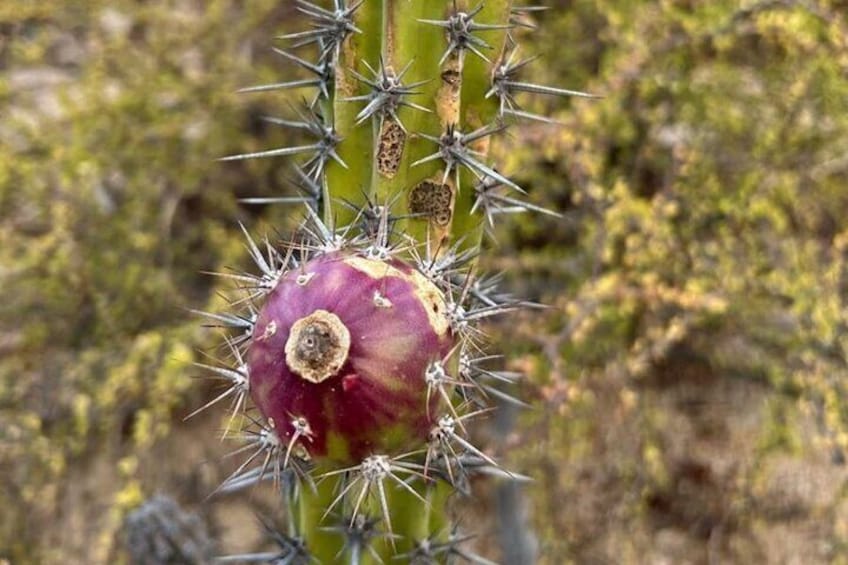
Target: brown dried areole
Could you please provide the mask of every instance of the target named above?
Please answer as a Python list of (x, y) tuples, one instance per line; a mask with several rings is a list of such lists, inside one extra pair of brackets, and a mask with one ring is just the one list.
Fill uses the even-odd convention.
[(452, 217), (452, 212), (453, 191), (450, 185), (440, 183), (430, 180), (424, 180), (411, 190), (409, 200), (409, 209), (411, 213), (425, 217), (438, 226), (443, 227), (449, 225)]
[(381, 130), (377, 155), (377, 164), (380, 174), (388, 178), (393, 178), (399, 169), (406, 139), (406, 134), (401, 126), (393, 120), (384, 120)]
[(436, 113), (438, 114), (442, 127), (446, 127), (450, 124), (454, 124), (460, 121), (460, 100), (462, 81), (462, 75), (458, 68), (458, 61), (454, 59), (450, 59), (446, 64), (446, 68), (441, 74), (442, 83), (436, 95)]

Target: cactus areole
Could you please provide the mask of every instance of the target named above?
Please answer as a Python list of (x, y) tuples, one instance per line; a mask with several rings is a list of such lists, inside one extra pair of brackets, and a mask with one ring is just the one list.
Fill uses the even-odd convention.
[(414, 268), (399, 260), (377, 260), (343, 252), (333, 252), (316, 258), (283, 275), (267, 297), (256, 322), (254, 338), (247, 355), (251, 395), (260, 412), (284, 443), (297, 435), (297, 454), (345, 463), (357, 462), (374, 453), (397, 453), (421, 446), (433, 424), (436, 398), (428, 398), (425, 374), (429, 365), (447, 358), (454, 343), (442, 292)]

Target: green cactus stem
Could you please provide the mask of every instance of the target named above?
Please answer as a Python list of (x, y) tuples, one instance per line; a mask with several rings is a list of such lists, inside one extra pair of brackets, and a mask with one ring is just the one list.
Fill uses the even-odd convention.
[(226, 342), (236, 366), (205, 365), (229, 387), (205, 407), (229, 397), (237, 414), (249, 402), (257, 409), (240, 436), (247, 458), (219, 489), (233, 491), (271, 478), (279, 485), (288, 511), (288, 531), (271, 533), (280, 553), (234, 556), (227, 559), (284, 563), (441, 563), (459, 560), (489, 563), (462, 547), (468, 539), (452, 521), (450, 499), (470, 493), (470, 476), (482, 473), (520, 481), (468, 438), (467, 425), (491, 411), (492, 399), (519, 403), (498, 388), (513, 383), (519, 375), (492, 369), (479, 322), (525, 305), (496, 290), (497, 277), (480, 277), (474, 270), (485, 226), (500, 214), (524, 211), (548, 212), (521, 200), (522, 188), (488, 161), (490, 142), (516, 119), (547, 120), (520, 110), (515, 95), (520, 92), (562, 96), (586, 94), (523, 82), (518, 75), (531, 61), (516, 59), (516, 31), (536, 9), (496, 0), (473, 4), (462, 0), (334, 0), (330, 6), (296, 0), (297, 9), (309, 19), (309, 29), (281, 36), (287, 44), (276, 52), (312, 74), (312, 78), (246, 88), (245, 92), (313, 88), (314, 98), (295, 118), (270, 118), (271, 123), (309, 133), (311, 142), (224, 158), (297, 157), (307, 217), (297, 235), (281, 247), (247, 238), (247, 246), (259, 273), (224, 274), (236, 283), (235, 313), (201, 313), (232, 331)]
[[(337, 162), (327, 166), (327, 194), (360, 205), (364, 202), (391, 203), (393, 214), (403, 219), (397, 228), (420, 242), (429, 237), (435, 246), (458, 235), (469, 248), (478, 245), (480, 238), (480, 217), (468, 214), (474, 203), (474, 175), (468, 171), (445, 175), (446, 165), (440, 158), (421, 162), (439, 148), (433, 141), (452, 127), (472, 131), (491, 123), (498, 115), (498, 101), (487, 98), (494, 62), (500, 60), (505, 44), (511, 1), (493, 0), (470, 8), (465, 2), (442, 2), (430, 0), (364, 2), (354, 14), (361, 33), (350, 34), (342, 46), (333, 88), (333, 116), (337, 134), (346, 141), (339, 150), (346, 167)], [(353, 220), (355, 208), (326, 207), (324, 219), (344, 224)], [(488, 154), (488, 138), (482, 137), (469, 145), (481, 161)], [(387, 89), (385, 84), (393, 82), (412, 87)], [(372, 105), (367, 120), (363, 120), (363, 104), (367, 107)]]

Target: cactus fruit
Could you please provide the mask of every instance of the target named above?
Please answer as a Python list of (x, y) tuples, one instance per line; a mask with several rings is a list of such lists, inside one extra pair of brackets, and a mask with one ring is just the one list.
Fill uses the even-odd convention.
[(343, 464), (355, 463), (374, 453), (400, 453), (413, 450), (426, 441), (439, 398), (433, 395), (428, 399), (425, 373), (448, 357), (453, 341), (442, 292), (411, 265), (395, 259), (382, 261), (344, 252), (324, 254), (284, 274), (267, 298), (256, 322), (256, 335), (246, 357), (252, 397), (261, 415), (269, 422), (275, 422), (277, 434), (290, 439), (287, 454), (296, 446), (312, 457), (326, 457)]
[[(468, 537), (451, 524), (450, 493), (469, 494), (469, 476), (481, 472), (517, 480), (467, 437), (467, 422), (490, 411), (494, 401), (518, 402), (500, 388), (515, 381), (517, 374), (492, 369), (479, 322), (526, 305), (497, 290), (498, 278), (477, 275), (476, 261), (485, 227), (501, 214), (532, 211), (554, 214), (520, 199), (523, 189), (488, 162), (489, 141), (517, 119), (550, 120), (518, 108), (518, 92), (563, 96), (588, 94), (522, 82), (518, 75), (532, 59), (517, 60), (517, 34), (534, 27), (530, 17), (541, 8), (513, 6), (511, 0), (492, 0), (472, 6), (460, 0), (334, 0), (329, 8), (304, 0), (295, 0), (296, 9), (312, 21), (309, 30), (280, 37), (290, 45), (275, 51), (312, 75), (307, 79), (250, 87), (245, 92), (314, 88), (315, 95), (295, 120), (270, 118), (269, 122), (313, 136), (310, 143), (231, 156), (223, 160), (306, 155), (296, 169), (307, 219), (288, 244), (257, 243), (247, 235), (247, 247), (259, 273), (223, 275), (235, 281), (239, 293), (233, 313), (201, 313), (228, 331), (227, 343), (234, 366), (203, 365), (230, 385), (208, 405), (229, 397), (235, 406), (231, 421), (247, 424), (240, 434), (246, 459), (219, 489), (230, 492), (271, 478), (279, 485), (288, 510), (287, 531), (272, 534), (281, 552), (235, 556), (226, 559), (283, 563), (347, 563), (487, 561), (462, 548)], [(316, 52), (312, 61), (293, 53), (294, 48)], [(291, 202), (290, 195), (247, 202)], [(250, 400), (257, 412), (244, 412)]]

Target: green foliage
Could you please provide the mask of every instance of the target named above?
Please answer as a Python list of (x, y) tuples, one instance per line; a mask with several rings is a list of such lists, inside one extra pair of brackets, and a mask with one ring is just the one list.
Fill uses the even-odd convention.
[[(764, 520), (774, 533), (783, 523), (761, 507), (768, 496), (756, 487), (772, 480), (775, 462), (803, 460), (820, 472), (836, 476), (839, 468), (819, 459), (842, 461), (845, 447), (846, 311), (846, 150), (848, 146), (848, 57), (844, 5), (818, 1), (813, 8), (783, 3), (760, 3), (742, 11), (732, 2), (677, 3), (579, 2), (539, 35), (540, 45), (562, 36), (582, 47), (539, 71), (567, 84), (583, 84), (594, 70), (598, 73), (587, 88), (607, 95), (601, 103), (577, 101), (562, 115), (563, 129), (526, 129), (515, 145), (504, 150), (539, 202), (565, 204), (568, 222), (533, 219), (516, 224), (509, 239), (524, 266), (541, 265), (538, 276), (561, 276), (566, 290), (542, 292), (560, 307), (551, 316), (552, 331), (535, 339), (548, 351), (540, 391), (553, 406), (565, 401), (561, 423), (530, 417), (553, 428), (541, 447), (527, 434), (536, 463), (563, 470), (549, 491), (537, 500), (550, 555), (567, 555), (579, 562), (589, 557), (638, 559), (658, 543), (653, 531), (669, 527), (686, 541), (678, 558), (711, 554), (728, 561), (784, 560), (813, 551), (809, 538), (795, 546), (763, 544), (756, 525)], [(616, 512), (622, 524), (597, 532), (600, 510), (582, 505), (604, 484), (615, 484), (620, 500), (600, 503), (605, 512)], [(817, 513), (834, 511), (843, 525), (847, 510), (842, 495), (830, 488), (832, 499), (803, 501), (801, 518), (815, 523)], [(835, 556), (845, 533), (841, 525), (820, 533), (817, 559)], [(718, 499), (698, 499), (712, 487), (723, 493)], [(567, 532), (565, 543), (554, 542), (554, 531)], [(565, 514), (545, 504), (553, 499)]]
[[(5, 297), (0, 306), (0, 447), (3, 484), (0, 488), (0, 555), (16, 562), (59, 560), (44, 542), (61, 540), (54, 517), (78, 485), (68, 483), (74, 465), (100, 451), (113, 461), (144, 452), (168, 436), (176, 407), (182, 409), (190, 384), (192, 350), (208, 341), (183, 308), (202, 306), (210, 290), (210, 280), (199, 271), (243, 261), (233, 219), (246, 215), (234, 202), (246, 190), (261, 194), (263, 186), (242, 187), (240, 175), (220, 171), (213, 158), (232, 149), (232, 131), (243, 130), (249, 108), (232, 94), (256, 67), (250, 60), (252, 36), (266, 37), (276, 2), (214, 2), (205, 5), (120, 2), (51, 3), (37, 9), (29, 2), (8, 2), (0, 12), (3, 23), (0, 103), (5, 109), (0, 135), (0, 283)], [(136, 475), (130, 467), (103, 483), (98, 505), (133, 506)], [(102, 561), (109, 546), (89, 537), (90, 547), (63, 547), (63, 558)], [(119, 521), (93, 518), (94, 538), (111, 535)], [(271, 185), (279, 182), (273, 168), (264, 167)]]

